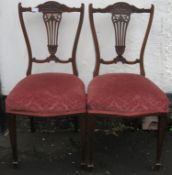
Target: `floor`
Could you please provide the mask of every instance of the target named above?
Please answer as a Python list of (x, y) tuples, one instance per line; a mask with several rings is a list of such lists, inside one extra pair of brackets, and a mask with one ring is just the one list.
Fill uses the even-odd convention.
[(172, 132), (168, 132), (166, 138), (166, 142), (164, 146), (164, 152), (163, 161), (164, 167), (158, 172), (153, 172), (152, 167), (155, 156), (155, 150), (156, 136), (155, 132), (145, 131), (140, 130), (136, 131), (124, 131), (118, 134), (109, 134), (102, 132), (96, 132), (96, 152), (95, 156), (96, 162), (94, 170), (91, 172), (85, 172), (80, 170), (79, 165), (80, 155), (79, 148), (80, 150), (79, 134), (73, 131), (59, 129), (59, 131), (43, 132), (38, 131), (34, 133), (31, 133), (27, 130), (18, 131), (18, 138), (20, 165), (18, 169), (13, 169), (11, 165), (11, 153), (8, 135), (4, 136), (0, 135), (0, 175), (172, 175)]

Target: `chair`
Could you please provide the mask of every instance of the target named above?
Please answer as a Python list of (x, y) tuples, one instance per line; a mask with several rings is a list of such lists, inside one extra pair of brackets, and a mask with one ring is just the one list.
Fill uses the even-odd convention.
[[(31, 124), (34, 117), (51, 118), (56, 117), (77, 116), (86, 113), (86, 100), (84, 86), (83, 82), (78, 78), (78, 72), (76, 62), (76, 55), (77, 47), (82, 25), (83, 21), (84, 11), (84, 5), (82, 4), (80, 8), (72, 8), (54, 1), (49, 1), (39, 5), (35, 8), (28, 8), (22, 7), (20, 2), (18, 6), (19, 17), (27, 48), (29, 61), (26, 78), (22, 79), (12, 90), (9, 94), (6, 100), (6, 112), (9, 117), (9, 125), (10, 139), (12, 148), (13, 158), (13, 165), (17, 166), (18, 162), (17, 148), (16, 133), (16, 117), (20, 116), (20, 117), (24, 116), (31, 117)], [(29, 13), (33, 12), (37, 12), (42, 13), (47, 33), (47, 35), (49, 56), (44, 59), (38, 59), (32, 56), (32, 50), (26, 28), (25, 21), (22, 14), (27, 12)], [(56, 56), (58, 45), (58, 32), (63, 13), (67, 13), (74, 14), (72, 13), (80, 14), (79, 22), (77, 28), (73, 46), (72, 54), (70, 58), (66, 60), (62, 60)], [(32, 74), (32, 63), (47, 63), (53, 61), (56, 63), (70, 63), (72, 66), (73, 74), (63, 73), (40, 73)]]
[[(89, 5), (89, 16), (92, 33), (95, 49), (96, 58), (96, 62), (94, 72), (94, 78), (90, 83), (88, 87), (88, 93), (87, 104), (89, 120), (88, 135), (89, 142), (88, 143), (88, 148), (89, 156), (87, 166), (90, 167), (94, 167), (93, 154), (94, 140), (95, 118), (100, 119), (101, 116), (118, 117), (129, 119), (140, 118), (155, 115), (157, 115), (159, 120), (158, 132), (157, 147), (157, 152), (156, 159), (155, 168), (159, 168), (161, 164), (161, 158), (162, 146), (164, 138), (165, 122), (168, 114), (168, 110), (169, 102), (166, 96), (163, 91), (158, 88), (154, 83), (145, 77), (144, 62), (144, 53), (148, 37), (151, 27), (153, 18), (154, 10), (153, 4), (150, 9), (141, 9), (127, 3), (119, 2), (101, 9), (99, 8), (93, 8), (92, 4)], [(133, 17), (135, 13), (139, 15), (140, 14), (145, 13), (149, 14), (149, 18), (147, 27), (140, 52), (140, 57), (132, 61), (125, 58), (124, 54), (126, 46), (126, 38), (127, 28), (132, 15)], [(101, 57), (99, 43), (98, 39), (95, 25), (94, 20), (94, 13), (108, 14), (109, 13), (111, 17), (115, 32), (115, 47), (117, 56), (109, 61), (106, 60)], [(100, 64), (115, 64), (120, 63), (132, 65), (138, 63), (140, 70), (140, 74), (128, 73), (110, 73), (99, 75)]]

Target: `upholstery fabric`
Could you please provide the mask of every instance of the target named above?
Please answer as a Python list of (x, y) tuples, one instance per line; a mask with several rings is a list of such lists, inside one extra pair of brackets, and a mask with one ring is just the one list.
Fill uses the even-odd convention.
[(6, 100), (6, 112), (9, 113), (25, 115), (34, 116), (47, 116), (45, 117), (54, 116), (82, 113), (86, 112), (86, 102), (84, 86), (82, 82), (79, 78), (75, 76), (70, 74), (60, 73), (42, 73), (40, 74), (34, 74), (27, 77), (20, 81), (12, 91), (11, 91)]
[(87, 101), (88, 109), (88, 113), (103, 114), (114, 115), (118, 116), (131, 117), (136, 117), (149, 115), (159, 113), (164, 113), (168, 112), (169, 101), (165, 94), (152, 82), (143, 76), (135, 74), (125, 73), (115, 73), (113, 74), (107, 74), (98, 76), (93, 79), (89, 85), (88, 90), (88, 103)]

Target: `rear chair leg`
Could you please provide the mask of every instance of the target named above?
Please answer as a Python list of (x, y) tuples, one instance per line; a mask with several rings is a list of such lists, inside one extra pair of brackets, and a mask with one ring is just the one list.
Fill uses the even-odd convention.
[(158, 130), (157, 145), (157, 149), (156, 158), (156, 162), (154, 168), (154, 170), (159, 170), (162, 166), (161, 161), (162, 149), (165, 135), (166, 123), (167, 115), (162, 115), (158, 117), (158, 122), (159, 120), (158, 125)]
[(18, 160), (17, 147), (16, 132), (16, 116), (12, 115), (9, 115), (8, 119), (9, 121), (9, 133), (11, 145), (12, 151), (13, 161), (12, 163), (14, 167), (17, 167), (18, 165)]
[(36, 131), (34, 122), (34, 118), (32, 116), (30, 119), (30, 129), (33, 134), (35, 131)]
[(74, 129), (75, 132), (78, 132), (79, 124), (79, 120), (78, 116), (73, 119)]

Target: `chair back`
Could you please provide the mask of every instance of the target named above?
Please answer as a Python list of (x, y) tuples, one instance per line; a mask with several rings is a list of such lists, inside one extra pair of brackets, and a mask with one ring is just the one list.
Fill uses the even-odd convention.
[[(94, 71), (94, 76), (96, 76), (99, 74), (100, 64), (111, 64), (121, 62), (125, 64), (135, 64), (139, 63), (140, 65), (140, 73), (141, 75), (145, 75), (144, 64), (143, 65), (144, 57), (144, 53), (148, 37), (151, 28), (153, 17), (154, 11), (154, 7), (152, 4), (150, 9), (145, 9), (141, 8), (141, 9), (127, 3), (121, 2), (119, 2), (101, 9), (99, 8), (93, 8), (92, 4), (90, 4), (89, 9), (89, 14), (90, 22), (94, 43), (96, 54), (96, 63)], [(127, 60), (124, 56), (124, 54), (126, 46), (126, 37), (128, 25), (130, 21), (132, 13), (133, 14), (135, 13), (146, 13), (150, 14), (146, 31), (142, 44), (142, 46), (140, 52), (140, 57), (132, 61)], [(102, 59), (100, 53), (100, 49), (96, 31), (93, 14), (95, 14), (96, 13), (110, 13), (111, 15), (111, 19), (114, 27), (115, 33), (115, 48), (117, 55), (116, 57), (109, 61)]]
[[(83, 21), (84, 11), (84, 6), (82, 3), (80, 8), (72, 8), (67, 6), (63, 4), (61, 4), (55, 1), (49, 1), (44, 3), (43, 3), (34, 8), (28, 7), (27, 8), (23, 7), (22, 7), (21, 3), (19, 3), (18, 8), (20, 22), (24, 36), (27, 47), (29, 62), (27, 71), (26, 75), (30, 75), (32, 70), (32, 63), (46, 63), (52, 61), (56, 62), (57, 63), (71, 63), (72, 65), (73, 74), (78, 75), (78, 72), (76, 64), (76, 52), (79, 38)], [(30, 43), (30, 39), (28, 36), (25, 23), (24, 21), (23, 14), (26, 12), (37, 12), (42, 13), (43, 21), (44, 21), (47, 34), (47, 44), (49, 55), (44, 59), (38, 59), (32, 56), (32, 48)], [(72, 54), (70, 58), (66, 60), (63, 60), (59, 58), (56, 54), (58, 47), (58, 34), (59, 28), (62, 18), (62, 14), (65, 13), (71, 13), (73, 12), (78, 12), (80, 15), (79, 21), (73, 45)]]

